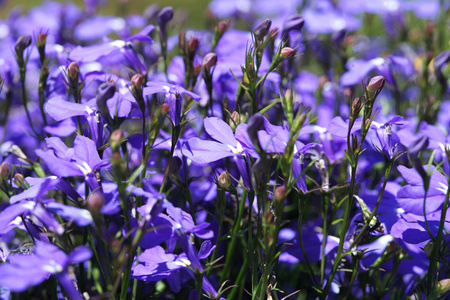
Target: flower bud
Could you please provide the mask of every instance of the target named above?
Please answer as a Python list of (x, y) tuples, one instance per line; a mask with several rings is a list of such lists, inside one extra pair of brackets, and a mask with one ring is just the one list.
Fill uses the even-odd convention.
[(362, 100), (361, 100), (363, 97), (359, 98), (355, 98), (352, 103), (352, 107), (351, 109), (353, 118), (354, 117), (358, 114), (361, 108)]
[(163, 45), (165, 45), (167, 37), (166, 30), (166, 26), (169, 21), (173, 18), (173, 8), (171, 7), (164, 7), (157, 15), (157, 22), (159, 29)]
[(226, 171), (222, 171), (218, 178), (218, 183), (219, 187), (220, 187), (224, 190), (228, 190), (230, 186), (230, 180), (227, 172)]
[(1, 180), (3, 180), (7, 181), (10, 173), (10, 167), (8, 163), (8, 162), (5, 161), (1, 163), (0, 168), (0, 172)]
[(255, 29), (254, 33), (258, 41), (262, 41), (265, 35), (266, 36), (271, 26), (272, 22), (271, 20), (267, 18), (262, 21), (259, 26)]
[(450, 291), (450, 279), (447, 278), (447, 279), (440, 280), (437, 285), (437, 290), (439, 294), (440, 295), (444, 295)]
[(292, 48), (288, 47), (283, 47), (285, 48), (281, 49), (280, 57), (283, 58), (288, 58), (292, 56), (293, 56), (294, 52), (294, 50)]
[(191, 59), (191, 61), (199, 45), (199, 41), (197, 37), (193, 37), (189, 40), (188, 45), (188, 52)]
[(210, 52), (212, 53), (209, 53), (204, 56), (202, 66), (208, 70), (212, 67), (216, 65), (217, 61), (217, 55), (218, 54)]
[(21, 76), (24, 76), (24, 72), (25, 64), (23, 57), (23, 53), (26, 48), (31, 44), (31, 37), (28, 35), (23, 35), (18, 38), (18, 39), (15, 45), (16, 59), (21, 72)]
[(157, 15), (157, 23), (160, 28), (161, 28), (165, 27), (166, 23), (167, 23), (173, 18), (173, 14), (174, 12), (173, 7), (164, 7), (164, 8), (160, 10), (160, 11)]
[(103, 206), (105, 202), (104, 196), (102, 192), (97, 191), (93, 193), (92, 193), (88, 201), (88, 209), (91, 213), (96, 214), (100, 213), (100, 211)]
[(117, 129), (113, 131), (110, 136), (110, 146), (113, 151), (116, 151), (123, 140), (124, 139), (124, 135), (121, 129)]
[(29, 46), (30, 46), (32, 40), (30, 35), (23, 35), (19, 37), (15, 45), (15, 51), (18, 56), (23, 57), (23, 51)]
[(28, 187), (24, 179), (24, 176), (22, 174), (18, 173), (17, 173), (15, 174), (14, 175), (14, 183), (19, 187), (25, 190), (28, 188)]
[(170, 109), (170, 105), (168, 103), (164, 103), (161, 108), (161, 114), (163, 115), (167, 115), (169, 113)]
[(217, 26), (219, 35), (222, 36), (226, 31), (228, 27), (228, 26), (227, 22), (223, 21), (220, 21)]
[(385, 78), (382, 76), (376, 76), (372, 78), (366, 88), (368, 92), (372, 94), (379, 90), (381, 90), (384, 86), (385, 82)]
[(144, 80), (144, 76), (140, 74), (136, 74), (132, 76), (131, 82), (132, 84), (135, 88), (140, 89), (141, 89)]
[(238, 112), (237, 111), (233, 111), (233, 113), (231, 115), (231, 120), (229, 120), (229, 124), (233, 131), (237, 128), (235, 127), (240, 124), (240, 116)]
[(40, 33), (37, 38), (36, 43), (38, 50), (41, 64), (44, 64), (45, 56), (45, 51), (46, 41), (48, 34), (46, 33)]
[(276, 188), (274, 192), (274, 199), (276, 202), (283, 201), (284, 201), (287, 195), (286, 194), (286, 190), (285, 186), (280, 186)]
[(79, 65), (75, 62), (71, 62), (67, 68), (69, 82), (72, 88), (76, 88), (77, 84), (78, 84), (79, 72)]
[(41, 45), (45, 45), (47, 37), (48, 37), (48, 34), (46, 33), (40, 33), (37, 38), (37, 43), (38, 47)]
[(279, 30), (278, 28), (273, 28), (269, 33), (270, 38), (273, 40), (275, 40), (276, 36), (277, 37)]

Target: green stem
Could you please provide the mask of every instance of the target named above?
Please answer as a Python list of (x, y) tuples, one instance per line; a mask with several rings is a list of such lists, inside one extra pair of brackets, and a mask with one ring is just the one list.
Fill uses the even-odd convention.
[(328, 227), (327, 215), (328, 213), (330, 198), (330, 196), (328, 192), (324, 192), (322, 195), (322, 211), (323, 227), (322, 248), (321, 256), (320, 275), (320, 282), (322, 287), (323, 285), (325, 273), (326, 262), (325, 253), (325, 249), (327, 241)]

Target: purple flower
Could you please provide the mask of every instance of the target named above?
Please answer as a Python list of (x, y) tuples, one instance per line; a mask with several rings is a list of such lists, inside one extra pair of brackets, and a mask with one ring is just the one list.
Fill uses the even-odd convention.
[(79, 263), (90, 259), (92, 253), (86, 246), (80, 246), (76, 248), (68, 255), (56, 246), (52, 244), (43, 242), (36, 240), (32, 255), (13, 254), (8, 256), (9, 263), (0, 264), (0, 286), (8, 287), (11, 291), (18, 292), (24, 291), (29, 287), (37, 285), (47, 279), (50, 275), (54, 275), (67, 294), (70, 299), (79, 300), (84, 299), (77, 290), (68, 270), (69, 265), (73, 263)]
[(99, 187), (98, 181), (95, 176), (94, 171), (109, 164), (108, 160), (103, 160), (99, 157), (95, 143), (89, 138), (82, 136), (77, 136), (74, 143), (74, 148), (68, 148), (60, 139), (55, 137), (46, 139), (47, 145), (51, 150), (44, 151), (39, 149), (35, 153), (44, 161), (51, 172), (55, 175), (60, 177), (83, 176), (92, 191)]
[(143, 96), (146, 96), (159, 93), (165, 93), (165, 100), (170, 106), (170, 116), (172, 121), (175, 126), (179, 124), (183, 118), (181, 108), (182, 110), (182, 101), (181, 96), (188, 96), (197, 101), (200, 100), (201, 97), (196, 94), (185, 89), (180, 86), (178, 86), (163, 82), (148, 82), (146, 87), (143, 90)]
[[(423, 179), (416, 170), (407, 168), (399, 165), (398, 170), (408, 184), (400, 189), (397, 194), (397, 201), (402, 209), (407, 213), (423, 216), (423, 203), (425, 190), (423, 184)], [(445, 195), (448, 188), (448, 182), (445, 176), (433, 168), (429, 170), (434, 172), (432, 173), (425, 206), (427, 215), (437, 211), (441, 206), (445, 199)], [(423, 167), (427, 169), (427, 166)]]

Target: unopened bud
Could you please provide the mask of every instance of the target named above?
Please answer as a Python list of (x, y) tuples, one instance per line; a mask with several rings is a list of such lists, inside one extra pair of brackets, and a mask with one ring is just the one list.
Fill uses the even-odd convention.
[(1, 180), (3, 180), (7, 181), (9, 177), (10, 171), (10, 167), (8, 163), (8, 162), (5, 161), (1, 163), (0, 168), (0, 172)]
[(286, 190), (285, 186), (280, 186), (276, 188), (274, 194), (274, 199), (276, 202), (283, 201), (285, 200), (286, 196)]
[(173, 17), (173, 13), (174, 13), (173, 7), (164, 7), (164, 8), (160, 10), (160, 11), (157, 15), (157, 23), (159, 27), (164, 27), (168, 21), (169, 22)]
[(288, 58), (292, 56), (294, 52), (294, 50), (292, 48), (288, 47), (283, 47), (285, 48), (281, 49), (280, 57), (283, 58)]
[(226, 31), (228, 27), (228, 26), (227, 22), (223, 21), (220, 21), (218, 24), (218, 31), (220, 36), (222, 36)]
[(71, 62), (68, 67), (67, 70), (69, 79), (71, 82), (71, 84), (75, 84), (78, 82), (79, 70), (79, 65), (75, 62)]
[(385, 82), (385, 78), (382, 76), (376, 76), (372, 78), (367, 86), (367, 90), (368, 92), (373, 94), (374, 93), (378, 90), (381, 90), (384, 86)]
[(199, 45), (199, 41), (197, 37), (193, 37), (189, 40), (188, 45), (188, 49), (189, 53), (193, 58), (193, 56)]
[(120, 145), (124, 138), (124, 135), (121, 129), (117, 129), (113, 131), (110, 136), (110, 146), (113, 151), (117, 150), (118, 146)]
[(212, 67), (216, 65), (217, 61), (217, 54), (215, 53), (209, 53), (204, 56), (202, 65), (208, 70)]
[(32, 40), (30, 35), (23, 35), (19, 37), (15, 45), (15, 51), (17, 55), (23, 57), (23, 51), (29, 46), (30, 46)]
[(266, 36), (271, 26), (272, 22), (271, 20), (267, 18), (262, 21), (259, 26), (255, 29), (254, 33), (258, 41), (262, 41), (265, 35)]
[(438, 290), (439, 295), (443, 295), (450, 291), (450, 279), (447, 278), (447, 279), (440, 280), (437, 285), (437, 292)]
[(96, 214), (98, 214), (103, 206), (105, 202), (104, 196), (103, 193), (97, 191), (97, 192), (92, 193), (88, 201), (88, 209), (91, 213)]
[(132, 77), (131, 82), (132, 84), (135, 88), (140, 89), (142, 87), (144, 79), (144, 76), (140, 74), (136, 74)]
[(38, 47), (41, 45), (45, 45), (47, 37), (48, 37), (48, 34), (44, 33), (40, 33), (37, 38), (37, 43)]
[(24, 176), (22, 174), (18, 173), (17, 172), (14, 176), (14, 183), (19, 187), (25, 190), (28, 188), (28, 187), (25, 181), (24, 180)]
[(230, 180), (227, 172), (226, 171), (222, 171), (218, 178), (218, 183), (221, 188), (225, 190), (227, 190), (230, 186)]
[(361, 98), (355, 98), (352, 103), (352, 112), (355, 114), (359, 113), (359, 112), (361, 108)]
[(163, 115), (167, 115), (170, 110), (170, 105), (168, 103), (164, 103), (161, 108), (161, 114)]
[(270, 38), (273, 40), (275, 40), (276, 36), (277, 37), (279, 30), (278, 28), (273, 28), (269, 33)]
[(324, 85), (328, 82), (329, 82), (329, 80), (328, 76), (324, 75), (322, 76), (320, 76), (319, 79), (319, 89), (323, 89)]
[(237, 111), (233, 111), (233, 113), (231, 115), (231, 120), (229, 122), (230, 127), (234, 130), (233, 131), (236, 129), (237, 125), (241, 124), (240, 123), (240, 116), (238, 112)]

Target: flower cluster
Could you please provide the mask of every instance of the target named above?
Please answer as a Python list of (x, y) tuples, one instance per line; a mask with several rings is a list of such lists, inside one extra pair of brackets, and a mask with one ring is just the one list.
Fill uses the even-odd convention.
[(207, 14), (212, 30), (179, 30), (183, 18), (171, 7), (149, 6), (142, 14), (102, 15), (96, 13), (106, 1), (84, 1), (84, 9), (70, 3), (47, 2), (24, 13), (14, 9), (0, 26), (0, 299), (205, 299), (443, 299), (450, 290), (449, 246), (450, 124), (450, 58), (448, 18), (450, 7), (445, 1), (393, 0), (386, 1), (324, 0), (313, 1), (211, 0)]

